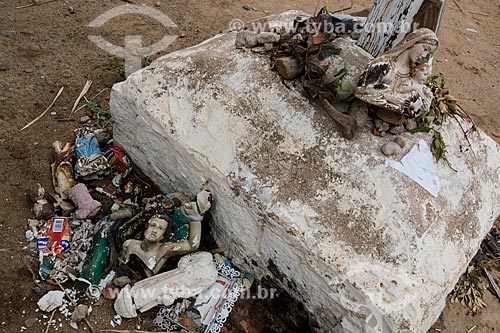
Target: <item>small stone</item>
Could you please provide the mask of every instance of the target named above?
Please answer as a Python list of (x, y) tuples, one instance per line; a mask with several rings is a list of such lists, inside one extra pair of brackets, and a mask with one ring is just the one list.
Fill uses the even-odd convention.
[(68, 13), (71, 14), (75, 14), (76, 12), (74, 8), (70, 6), (69, 8), (68, 6)]
[(399, 136), (397, 137), (393, 140), (396, 144), (402, 148), (404, 148), (406, 144), (406, 142), (403, 137)]
[(355, 30), (351, 32), (351, 38), (354, 40), (358, 40), (360, 37), (361, 31), (363, 30)]
[(132, 282), (128, 276), (121, 276), (116, 278), (111, 282), (116, 286), (121, 288)]
[(50, 112), (51, 117), (52, 116), (56, 116), (57, 114), (57, 112), (53, 111), (55, 112)]
[(401, 147), (397, 144), (396, 143), (391, 141), (391, 142), (386, 143), (382, 148), (381, 150), (384, 155), (388, 156), (392, 156), (397, 155), (401, 153)]
[(265, 14), (269, 14), (271, 12), (267, 10), (263, 10), (264, 15)]
[(264, 46), (264, 50), (267, 51), (271, 51), (273, 48), (273, 44), (271, 43), (265, 43)]
[(30, 318), (26, 320), (25, 319), (25, 323), (26, 327), (31, 328), (29, 327), (33, 326), (34, 323), (37, 322), (38, 319), (36, 318)]
[(0, 64), (0, 71), (7, 71), (9, 70), (9, 66), (6, 64)]
[(301, 71), (302, 71), (297, 60), (295, 58), (291, 57), (283, 57), (275, 60), (276, 68), (278, 72), (284, 79), (289, 80), (293, 79), (300, 75)]
[(396, 134), (394, 135), (400, 134), (404, 132), (405, 132), (405, 127), (402, 125), (398, 125), (393, 127), (388, 131), (392, 134)]
[(160, 7), (161, 5), (160, 1), (158, 1), (154, 3), (155, 8), (156, 7)]
[(246, 10), (251, 10), (252, 8), (252, 6), (247, 4), (246, 4), (241, 7)]
[(71, 316), (71, 320), (77, 323), (80, 322), (86, 318), (88, 311), (88, 306), (83, 304), (78, 304), (80, 305), (77, 305)]
[(257, 11), (259, 9), (255, 8), (257, 7), (251, 6), (251, 8), (253, 11)]
[(378, 118), (374, 120), (374, 125), (377, 130), (381, 133), (383, 132), (387, 132), (389, 129), (389, 124)]
[(80, 123), (88, 123), (86, 122), (90, 121), (91, 118), (88, 116), (82, 116), (80, 119)]
[(27, 68), (23, 71), (27, 73), (32, 73), (33, 71), (33, 69), (31, 68)]
[(275, 43), (280, 41), (280, 35), (277, 34), (272, 32), (262, 32), (257, 35), (257, 40), (258, 44)]
[(409, 119), (406, 119), (404, 124), (406, 129), (410, 131), (416, 129), (417, 127), (417, 123), (416, 119), (411, 118), (407, 118)]
[(249, 48), (257, 46), (258, 42), (257, 41), (257, 33), (254, 32), (249, 30), (241, 30), (243, 31), (239, 31), (236, 37), (235, 44), (236, 47), (239, 48), (245, 47)]

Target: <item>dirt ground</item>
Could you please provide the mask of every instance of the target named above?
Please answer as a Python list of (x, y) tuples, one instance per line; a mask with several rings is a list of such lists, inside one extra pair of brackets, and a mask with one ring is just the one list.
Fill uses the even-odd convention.
[[(57, 1), (21, 9), (14, 7), (29, 4), (29, 0), (0, 0), (0, 226), (3, 231), (3, 242), (0, 246), (0, 302), (3, 306), (0, 316), (0, 332), (19, 332), (27, 319), (43, 317), (35, 311), (38, 297), (32, 290), (34, 285), (25, 261), (35, 261), (24, 237), (28, 218), (32, 217), (31, 206), (25, 194), (38, 183), (51, 189), (50, 166), (53, 156), (51, 145), (54, 140), (73, 140), (72, 129), (78, 126), (80, 116), (89, 115), (87, 110), (79, 111), (73, 121), (58, 121), (57, 117), (70, 117), (70, 109), (87, 79), (93, 80), (93, 85), (88, 95), (92, 96), (121, 79), (120, 75), (107, 67), (112, 56), (94, 45), (87, 37), (92, 34), (99, 35), (118, 45), (123, 45), (124, 35), (142, 35), (145, 44), (152, 44), (165, 34), (158, 22), (146, 17), (126, 15), (112, 19), (100, 28), (90, 28), (86, 25), (107, 10), (126, 3), (118, 0), (70, 1)], [(480, 127), (500, 142), (500, 73), (498, 69), (500, 61), (500, 29), (495, 25), (500, 17), (500, 5), (497, 1), (458, 0), (448, 1), (439, 37), (440, 45), (435, 58), (434, 71), (445, 73), (452, 95), (460, 99), (462, 107), (469, 112)], [(290, 9), (300, 9), (310, 13), (326, 3), (307, 0), (284, 0), (280, 1), (258, 0), (179, 0), (161, 1), (138, 0), (134, 2), (156, 8), (169, 16), (179, 27), (181, 37), (163, 53), (191, 46), (227, 29), (231, 19), (249, 20)], [(455, 304), (447, 306), (438, 322), (430, 332), (467, 332), (475, 326), (471, 332), (500, 332), (500, 301), (487, 292), (486, 301), (489, 307), (476, 316), (467, 315), (466, 309)], [(95, 327), (108, 328), (113, 313), (109, 304), (105, 304), (89, 318)], [(48, 114), (27, 130), (20, 132), (20, 128), (40, 114), (50, 103), (62, 85), (64, 92), (51, 111), (57, 115)], [(373, 2), (353, 0), (352, 7), (347, 13), (354, 13), (370, 7)], [(349, 7), (349, 1), (326, 1), (329, 9), (334, 10)], [(46, 319), (27, 330), (31, 332), (44, 332)], [(109, 89), (97, 98), (104, 105), (109, 96)], [(254, 6), (256, 10), (243, 10), (244, 3)], [(65, 322), (59, 332), (72, 331)]]

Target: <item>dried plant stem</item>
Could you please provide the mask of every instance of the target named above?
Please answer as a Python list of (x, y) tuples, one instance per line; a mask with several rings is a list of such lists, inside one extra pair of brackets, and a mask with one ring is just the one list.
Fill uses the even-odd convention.
[(61, 87), (55, 98), (54, 98), (52, 102), (46, 110), (42, 112), (39, 116), (32, 121), (21, 129), (20, 131), (22, 131), (32, 125), (44, 116), (52, 107), (63, 91), (64, 90), (64, 86), (62, 87)]

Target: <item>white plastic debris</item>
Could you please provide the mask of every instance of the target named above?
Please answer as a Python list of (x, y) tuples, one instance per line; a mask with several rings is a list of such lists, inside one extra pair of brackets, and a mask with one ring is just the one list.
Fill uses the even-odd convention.
[(64, 294), (65, 296), (64, 292), (60, 291), (50, 291), (42, 297), (38, 302), (37, 304), (42, 311), (49, 312), (59, 307), (63, 304)]
[(114, 316), (110, 323), (114, 329), (115, 326), (120, 326), (122, 323), (122, 317), (118, 314)]
[(27, 241), (30, 242), (35, 239), (35, 235), (33, 231), (31, 230), (27, 230), (25, 234)]

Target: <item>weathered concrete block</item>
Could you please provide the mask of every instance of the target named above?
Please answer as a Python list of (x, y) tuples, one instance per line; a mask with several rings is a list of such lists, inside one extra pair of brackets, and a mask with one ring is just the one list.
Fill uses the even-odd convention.
[[(366, 105), (358, 101), (352, 109), (361, 131), (352, 142), (344, 140), (333, 126), (329, 117), (298, 88), (286, 88), (276, 73), (269, 70), (267, 57), (234, 48), (236, 32), (217, 36), (197, 46), (166, 55), (112, 88), (111, 107), (115, 123), (114, 134), (116, 142), (124, 147), (138, 166), (166, 191), (180, 190), (194, 194), (203, 186), (213, 191), (216, 199), (212, 212), (213, 220), (212, 230), (219, 244), (231, 248), (230, 255), (236, 265), (260, 278), (267, 275), (282, 285), (310, 311), (324, 332), (426, 332), (444, 307), (446, 296), (456, 282), (500, 211), (500, 151), (494, 141), (484, 134), (471, 140), (477, 159), (459, 148), (467, 145), (457, 124), (450, 120), (441, 131), (448, 146), (448, 158), (458, 173), (441, 163), (435, 166), (442, 185), (437, 199), (403, 174), (387, 165), (388, 158), (381, 153), (382, 145), (394, 139), (391, 135), (381, 138), (372, 135)], [(430, 135), (403, 133), (406, 144), (403, 155), (420, 139), (430, 142)]]

